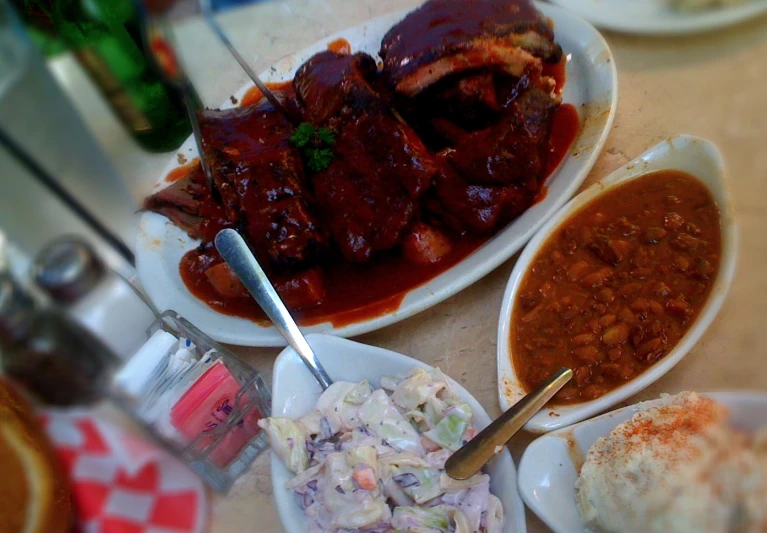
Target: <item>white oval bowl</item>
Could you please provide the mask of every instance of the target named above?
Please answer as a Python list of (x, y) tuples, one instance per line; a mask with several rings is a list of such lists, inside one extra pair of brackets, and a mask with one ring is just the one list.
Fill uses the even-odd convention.
[[(518, 479), (520, 493), (526, 505), (550, 528), (556, 533), (580, 533), (586, 530), (576, 503), (575, 485), (580, 467), (578, 456), (584, 457), (596, 440), (610, 433), (617, 425), (626, 421), (639, 411), (660, 405), (666, 401), (662, 398), (623, 408), (540, 437), (531, 443), (525, 451), (520, 462)], [(767, 427), (767, 394), (743, 392), (701, 393), (718, 401), (729, 409), (733, 426), (753, 432)]]
[[(306, 338), (332, 379), (355, 382), (366, 379), (375, 387), (379, 386), (380, 377), (384, 375), (405, 375), (414, 367), (432, 369), (429, 365), (395, 352), (327, 335), (313, 334)], [(272, 384), (272, 416), (300, 417), (312, 411), (322, 391), (319, 385), (293, 349), (289, 347), (280, 353), (274, 364)], [(501, 452), (485, 468), (491, 479), (491, 492), (501, 500), (506, 515), (504, 533), (522, 533), (526, 531), (524, 507), (518, 493), (516, 470), (508, 448)], [(272, 451), (271, 458), (271, 470), (274, 495), (281, 521), (287, 533), (306, 533), (307, 526), (304, 514), (296, 502), (292, 492), (284, 486), (293, 477)], [(472, 395), (452, 379), (448, 378), (457, 395), (471, 407), (474, 417), (473, 421), (476, 428), (480, 430), (492, 422), (487, 413)]]
[[(425, 310), (473, 284), (519, 251), (539, 227), (576, 192), (590, 171), (603, 147), (613, 122), (617, 104), (617, 72), (612, 54), (606, 42), (593, 26), (563, 9), (548, 4), (536, 3), (537, 8), (554, 21), (556, 37), (568, 58), (563, 101), (572, 104), (579, 111), (581, 128), (568, 155), (546, 182), (547, 195), (459, 263), (426, 283), (408, 292), (398, 309), (387, 314), (341, 327), (336, 327), (328, 322), (303, 328), (306, 333), (328, 333), (343, 337), (355, 336), (385, 327)], [(211, 337), (222, 343), (246, 346), (285, 346), (285, 340), (274, 327), (264, 327), (250, 320), (219, 313), (191, 294), (180, 277), (179, 264), (184, 254), (200, 244), (162, 215), (146, 212), (141, 216), (136, 247), (137, 274), (145, 292), (159, 310), (175, 310)], [(291, 79), (298, 67), (316, 53), (327, 48), (328, 43), (340, 37), (348, 39), (354, 51), (365, 51), (376, 57), (384, 33), (404, 17), (407, 11), (390, 14), (335, 34), (283, 59), (261, 75), (265, 81), (283, 81)], [(198, 155), (194, 140), (191, 136), (178, 151), (191, 160)], [(155, 187), (156, 191), (168, 185), (164, 177), (181, 164), (174, 155)], [(249, 84), (233, 94), (238, 102), (253, 85)], [(231, 108), (235, 105), (228, 99), (220, 108)]]
[(606, 410), (650, 385), (674, 367), (692, 348), (712, 322), (722, 305), (733, 279), (737, 256), (737, 232), (730, 196), (727, 188), (723, 160), (714, 144), (706, 140), (686, 135), (679, 135), (662, 142), (593, 185), (574, 198), (546, 223), (530, 242), (519, 258), (512, 272), (504, 295), (498, 328), (497, 355), (499, 398), (502, 409), (508, 409), (527, 393), (517, 376), (512, 363), (510, 341), (510, 328), (514, 304), (523, 279), (533, 261), (552, 235), (568, 222), (572, 215), (606, 191), (650, 172), (669, 169), (684, 171), (698, 178), (710, 191), (720, 211), (722, 247), (720, 268), (708, 299), (693, 324), (672, 350), (640, 375), (595, 400), (570, 405), (546, 406), (524, 426), (527, 431), (542, 433), (579, 422)]

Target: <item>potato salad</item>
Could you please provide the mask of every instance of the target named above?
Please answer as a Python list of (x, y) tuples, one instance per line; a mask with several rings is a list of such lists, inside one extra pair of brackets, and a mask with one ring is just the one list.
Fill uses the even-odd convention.
[(490, 477), (486, 474), (478, 474), (465, 481), (456, 481), (447, 476), (444, 467), (447, 458), (475, 435), (470, 406), (459, 399), (439, 369), (427, 370), (415, 367), (405, 378), (381, 377), (380, 389), (374, 389), (368, 381), (358, 383), (336, 382), (321, 395), (314, 411), (297, 420), (281, 417), (264, 419), (258, 422), (266, 431), (273, 450), (295, 476), (288, 484), (307, 517), (309, 531), (313, 533), (328, 532), (496, 533), (502, 531), (504, 514), (500, 500), (490, 492)]

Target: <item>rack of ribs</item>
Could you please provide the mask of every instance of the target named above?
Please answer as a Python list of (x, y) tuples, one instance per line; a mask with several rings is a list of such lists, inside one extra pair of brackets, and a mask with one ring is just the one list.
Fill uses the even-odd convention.
[(429, 0), (389, 30), (385, 36), (379, 53), (384, 61), (383, 75), (398, 93), (412, 97), (440, 80), (456, 74), (489, 69), (516, 77), (541, 73), (542, 62), (558, 63), (563, 55), (560, 46), (554, 42), (554, 34), (548, 22), (529, 0)]
[(387, 86), (395, 92), (394, 105), (436, 153), (441, 169), (427, 208), (456, 230), (483, 233), (491, 232), (517, 216), (532, 204), (543, 182), (553, 116), (562, 98), (554, 92), (555, 80), (543, 75), (543, 64), (560, 62), (563, 50), (556, 43), (549, 23), (529, 0), (430, 0), (407, 16), (390, 30), (383, 39), (380, 54), (384, 58), (383, 77)]
[(204, 155), (209, 163), (227, 217), (243, 234), (259, 259), (274, 269), (285, 270), (313, 264), (325, 253), (329, 239), (322, 230), (311, 207), (311, 195), (306, 186), (301, 158), (296, 148), (290, 144), (293, 127), (283, 116), (267, 106), (255, 106), (219, 111), (200, 111), (199, 117)]
[(313, 211), (311, 193), (307, 187), (300, 154), (289, 142), (294, 127), (267, 104), (226, 110), (207, 110), (199, 114), (204, 155), (209, 163), (220, 199), (214, 199), (208, 188), (200, 164), (192, 169), (187, 175), (147, 198), (143, 208), (165, 215), (192, 237), (201, 239), (203, 243), (198, 252), (210, 266), (205, 273), (212, 286), (223, 298), (250, 298), (249, 294), (220, 257), (211, 243), (220, 229), (232, 226), (241, 232), (268, 273), (279, 294), (294, 309), (318, 303), (324, 295), (321, 272), (315, 267), (327, 253), (329, 238)]
[(316, 55), (298, 69), (293, 86), (304, 119), (316, 126), (328, 127), (336, 133), (334, 156), (327, 169), (310, 177), (317, 204), (343, 256), (350, 261), (367, 262), (376, 251), (391, 249), (399, 244), (418, 213), (418, 200), (430, 186), (438, 170), (438, 163), (410, 127), (399, 121), (373, 85), (377, 67), (372, 57), (363, 53), (347, 55), (326, 51)]

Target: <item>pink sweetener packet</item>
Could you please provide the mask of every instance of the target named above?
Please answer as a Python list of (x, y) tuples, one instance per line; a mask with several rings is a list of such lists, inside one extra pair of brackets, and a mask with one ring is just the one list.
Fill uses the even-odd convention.
[[(210, 433), (219, 427), (231, 414), (235, 406), (236, 396), (241, 387), (223, 362), (219, 360), (209, 369), (188, 389), (171, 409), (171, 423), (190, 443), (201, 434)], [(237, 425), (230, 428), (228, 435), (221, 440), (209, 456), (210, 460), (219, 467), (223, 467), (233, 460), (247, 443), (261, 431), (257, 424), (262, 414), (253, 407)], [(211, 444), (215, 437), (211, 435), (200, 439), (197, 446), (202, 449)], [(244, 406), (249, 400), (244, 394), (239, 402)]]

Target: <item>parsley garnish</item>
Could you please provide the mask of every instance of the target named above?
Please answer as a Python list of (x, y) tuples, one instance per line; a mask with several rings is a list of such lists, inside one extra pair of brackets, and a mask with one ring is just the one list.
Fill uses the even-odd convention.
[(318, 139), (327, 144), (331, 145), (335, 144), (335, 133), (331, 130), (325, 127), (320, 127), (316, 133)]
[(290, 139), (291, 143), (301, 149), (307, 161), (308, 168), (316, 173), (327, 169), (334, 155), (332, 151), (329, 147), (335, 144), (335, 133), (328, 128), (324, 127), (316, 128), (311, 124), (304, 122), (297, 127)]
[(294, 132), (290, 139), (293, 144), (298, 147), (301, 148), (307, 145), (311, 139), (315, 132), (315, 128), (311, 124), (304, 122), (299, 125)]
[(319, 172), (327, 169), (333, 157), (333, 153), (330, 149), (324, 148), (326, 149), (310, 149), (306, 150), (308, 158), (308, 167), (315, 172)]

